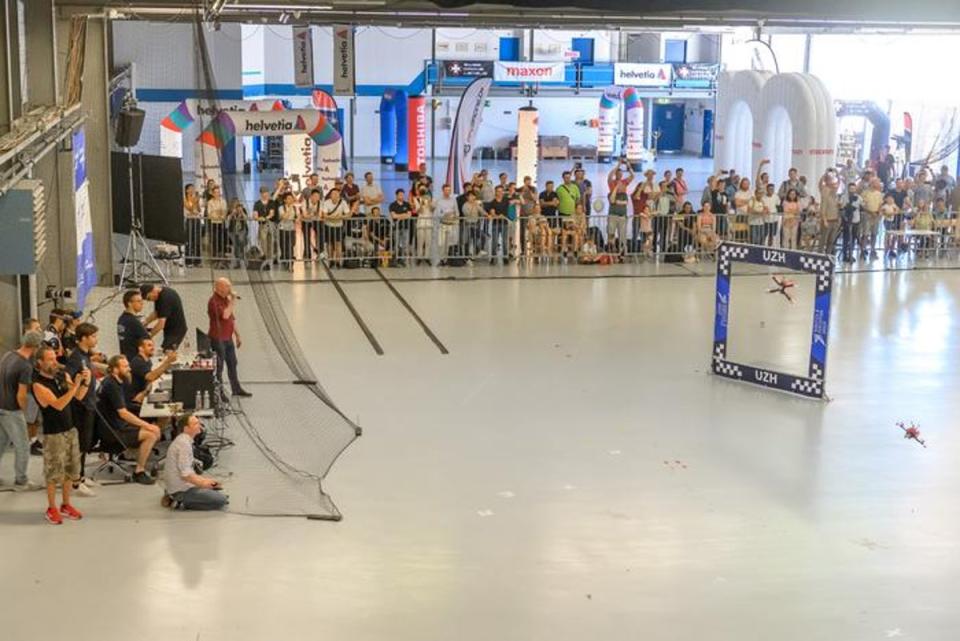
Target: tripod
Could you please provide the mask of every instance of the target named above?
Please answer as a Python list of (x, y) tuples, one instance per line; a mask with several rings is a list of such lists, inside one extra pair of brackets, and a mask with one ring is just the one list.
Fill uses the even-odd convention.
[[(150, 280), (161, 280), (166, 286), (168, 282), (153, 254), (142, 232), (142, 202), (140, 214), (138, 218), (134, 205), (133, 155), (131, 149), (127, 146), (129, 200), (130, 210), (130, 231), (126, 248), (123, 255), (121, 275), (118, 281), (118, 291), (126, 287), (140, 285), (148, 276)], [(141, 188), (140, 192), (142, 201), (142, 166), (141, 168), (140, 181)]]

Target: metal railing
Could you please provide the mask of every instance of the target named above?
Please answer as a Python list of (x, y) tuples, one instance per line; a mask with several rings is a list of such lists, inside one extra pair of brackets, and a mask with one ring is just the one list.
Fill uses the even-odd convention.
[(323, 258), (333, 267), (379, 266), (400, 267), (421, 264), (456, 266), (483, 261), (502, 263), (520, 259), (548, 262), (610, 263), (652, 260), (673, 262), (713, 260), (717, 244), (725, 240), (834, 254), (841, 258), (869, 253), (909, 254), (924, 257), (955, 255), (960, 246), (957, 218), (935, 220), (932, 230), (917, 230), (898, 220), (896, 225), (868, 219), (857, 225), (822, 222), (813, 218), (766, 222), (737, 213), (716, 215), (711, 226), (701, 216), (679, 214), (648, 216), (596, 214), (576, 216), (522, 216), (514, 220), (485, 218), (443, 220), (437, 217), (394, 220), (384, 217), (355, 216), (341, 221), (295, 221), (282, 226), (245, 221), (243, 225), (192, 218), (186, 220), (186, 242), (183, 253), (185, 266), (250, 267), (292, 269), (296, 262), (315, 262)]

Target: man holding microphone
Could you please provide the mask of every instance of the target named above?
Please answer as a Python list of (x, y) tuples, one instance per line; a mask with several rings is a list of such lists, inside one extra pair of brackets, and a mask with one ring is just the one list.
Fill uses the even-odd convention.
[(226, 278), (219, 278), (215, 281), (213, 294), (208, 301), (209, 333), (213, 349), (217, 355), (217, 381), (222, 380), (223, 366), (226, 363), (232, 395), (236, 397), (251, 397), (252, 395), (241, 387), (238, 376), (237, 369), (238, 362), (236, 352), (242, 345), (242, 341), (236, 329), (236, 321), (234, 313), (235, 302), (238, 297), (233, 293), (231, 281)]

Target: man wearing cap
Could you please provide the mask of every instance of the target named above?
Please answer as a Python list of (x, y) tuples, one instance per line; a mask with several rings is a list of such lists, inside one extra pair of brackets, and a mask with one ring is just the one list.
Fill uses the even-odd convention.
[(26, 332), (21, 339), (19, 348), (5, 353), (0, 359), (0, 461), (8, 445), (12, 441), (14, 449), (14, 490), (19, 491), (40, 489), (38, 486), (28, 481), (27, 470), (30, 455), (27, 426), (24, 412), (27, 408), (27, 401), (33, 378), (32, 360), (37, 350), (43, 343), (43, 336), (37, 332)]

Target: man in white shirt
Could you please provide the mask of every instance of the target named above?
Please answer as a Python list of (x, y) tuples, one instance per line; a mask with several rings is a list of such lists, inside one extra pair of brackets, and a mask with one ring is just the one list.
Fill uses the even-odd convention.
[(361, 211), (363, 215), (368, 215), (373, 206), (380, 207), (384, 198), (382, 190), (379, 185), (374, 182), (374, 177), (372, 172), (366, 172), (364, 176), (365, 184), (360, 187), (360, 195)]
[(165, 493), (161, 501), (164, 507), (188, 510), (216, 510), (224, 508), (229, 501), (218, 481), (195, 472), (193, 451), (194, 439), (203, 429), (201, 422), (196, 416), (190, 415), (185, 420), (182, 431), (173, 441), (169, 447), (165, 461), (163, 474)]
[(438, 242), (441, 259), (445, 259), (449, 251), (448, 248), (458, 243), (458, 212), (457, 201), (452, 195), (452, 188), (450, 184), (443, 184), (441, 196), (434, 203), (434, 211), (440, 222)]
[(762, 198), (762, 202), (764, 207), (764, 244), (771, 246), (779, 246), (779, 231), (780, 211), (779, 213), (780, 200), (775, 192), (773, 183), (767, 183), (765, 193)]

